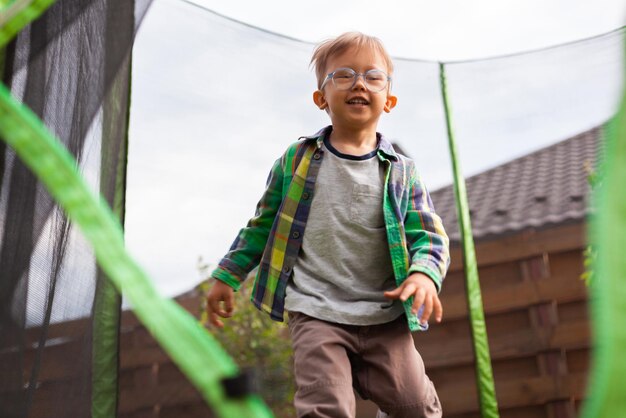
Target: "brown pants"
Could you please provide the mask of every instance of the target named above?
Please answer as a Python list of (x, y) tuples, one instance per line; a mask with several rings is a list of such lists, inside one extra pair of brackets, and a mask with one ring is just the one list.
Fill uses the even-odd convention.
[(337, 324), (315, 319), (301, 313), (289, 312), (289, 324), (294, 352), (295, 374), (297, 389), (294, 401), (298, 418), (355, 418), (356, 403), (353, 388), (365, 399), (370, 399), (377, 404), (381, 411), (378, 416), (394, 418), (440, 418), (442, 414), (440, 403), (433, 384), (426, 375), (423, 362), (415, 347), (404, 316), (386, 324), (363, 326)]

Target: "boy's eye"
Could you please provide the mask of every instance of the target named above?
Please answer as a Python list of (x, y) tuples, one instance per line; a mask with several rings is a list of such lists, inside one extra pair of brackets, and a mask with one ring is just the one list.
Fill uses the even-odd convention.
[(380, 81), (384, 80), (384, 75), (380, 72), (376, 71), (376, 72), (367, 73), (366, 76), (367, 80), (370, 81)]
[(350, 79), (354, 77), (354, 74), (348, 71), (337, 71), (336, 73), (335, 71), (334, 78), (337, 79)]

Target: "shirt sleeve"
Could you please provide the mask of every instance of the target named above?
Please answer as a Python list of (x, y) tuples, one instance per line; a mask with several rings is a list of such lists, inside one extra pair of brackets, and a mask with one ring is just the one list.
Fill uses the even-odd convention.
[(424, 184), (413, 166), (410, 174), (408, 196), (409, 200), (404, 222), (410, 260), (409, 275), (415, 272), (420, 272), (429, 276), (435, 284), (439, 292), (450, 262), (449, 249), (449, 239), (443, 226), (441, 218), (436, 214), (432, 201)]
[(217, 268), (211, 273), (211, 277), (218, 279), (238, 290), (250, 272), (259, 264), (277, 213), (282, 202), (284, 170), (283, 168), (284, 158), (280, 158), (275, 162), (267, 179), (265, 191), (257, 205), (254, 217), (250, 219), (245, 227), (240, 230), (229, 251), (218, 264)]

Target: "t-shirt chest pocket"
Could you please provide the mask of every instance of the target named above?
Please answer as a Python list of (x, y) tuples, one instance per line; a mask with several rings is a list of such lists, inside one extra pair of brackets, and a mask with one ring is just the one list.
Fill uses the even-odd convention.
[(350, 204), (350, 213), (352, 221), (361, 225), (372, 228), (380, 228), (384, 226), (383, 205), (383, 192), (382, 188), (366, 184), (353, 184), (352, 193)]

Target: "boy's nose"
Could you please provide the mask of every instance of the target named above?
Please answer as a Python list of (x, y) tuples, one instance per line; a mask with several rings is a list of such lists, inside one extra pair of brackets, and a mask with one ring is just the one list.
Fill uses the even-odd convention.
[(352, 89), (356, 89), (367, 90), (367, 88), (365, 84), (365, 75), (363, 74), (357, 74), (355, 80), (354, 84), (352, 88)]

